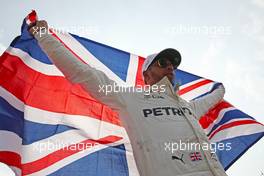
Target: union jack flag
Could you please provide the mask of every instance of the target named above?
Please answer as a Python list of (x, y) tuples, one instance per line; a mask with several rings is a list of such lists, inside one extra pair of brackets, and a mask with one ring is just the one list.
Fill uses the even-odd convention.
[(197, 161), (202, 160), (202, 156), (200, 152), (192, 152), (191, 154), (190, 152), (190, 157), (191, 161)]
[[(36, 40), (27, 32), (28, 25), (36, 20), (36, 15), (33, 11), (23, 22), (21, 35), (14, 39), (10, 46), (3, 54), (0, 59), (0, 161), (10, 166), (17, 175), (48, 175), (52, 176), (59, 175), (86, 175), (96, 176), (101, 175), (108, 176), (139, 175), (135, 163), (131, 146), (127, 134), (119, 120), (118, 114), (92, 97), (78, 85), (68, 82), (63, 75), (51, 62), (38, 45)], [(212, 142), (232, 143), (232, 151), (216, 151), (219, 159), (225, 169), (231, 166), (244, 152), (264, 135), (264, 127), (253, 118), (239, 110), (226, 101), (222, 101), (199, 120), (201, 125)], [(126, 52), (68, 33), (53, 34), (74, 54), (85, 62), (98, 69), (103, 71), (120, 85), (142, 85), (141, 66), (145, 58)], [(216, 84), (212, 81), (178, 69), (176, 81), (181, 84), (179, 93), (185, 100), (191, 100), (205, 95), (211, 92)]]

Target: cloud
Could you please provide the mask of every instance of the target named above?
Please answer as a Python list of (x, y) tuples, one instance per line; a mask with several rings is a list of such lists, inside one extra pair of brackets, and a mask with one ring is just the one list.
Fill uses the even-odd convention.
[(242, 26), (242, 30), (243, 34), (247, 35), (247, 36), (252, 38), (253, 39), (257, 40), (261, 42), (264, 42), (264, 28), (263, 17), (257, 13), (255, 12), (250, 12), (245, 18), (244, 24)]
[[(229, 48), (234, 46), (226, 40), (218, 38), (210, 42), (207, 49), (199, 60), (201, 65), (198, 67), (192, 68), (194, 73), (199, 73), (198, 75), (207, 77), (207, 78), (223, 82), (226, 88), (225, 100), (231, 100), (231, 102), (234, 106), (262, 122), (264, 122), (264, 120), (259, 117), (264, 113), (263, 104), (263, 97), (264, 77), (264, 73), (262, 68), (264, 63), (264, 52), (262, 49), (257, 53), (255, 53), (257, 57), (252, 56), (252, 59), (246, 59), (242, 57), (238, 54), (227, 54)], [(248, 51), (244, 51), (246, 55)]]
[(252, 0), (252, 4), (257, 6), (261, 8), (264, 8), (264, 1), (262, 0)]
[(4, 31), (6, 31), (2, 28), (0, 28), (0, 39), (4, 37)]
[(196, 66), (192, 68), (193, 72), (195, 73), (199, 73), (200, 76), (204, 76), (210, 79), (214, 79), (217, 81), (221, 81), (222, 78), (220, 77), (223, 76), (218, 74), (223, 72), (222, 71), (221, 68), (224, 68), (225, 62), (224, 56), (223, 53), (227, 45), (225, 39), (218, 38), (214, 38), (209, 44), (207, 48), (203, 53), (199, 59), (199, 66)]
[[(254, 8), (250, 10), (244, 8), (240, 13), (241, 19), (242, 19), (241, 30), (242, 33), (251, 39), (261, 43), (262, 44), (264, 44), (264, 24), (263, 20), (264, 16), (263, 13), (263, 9), (259, 10), (259, 9)], [(264, 1), (261, 0), (258, 5), (259, 7), (261, 2), (262, 3), (264, 8)], [(256, 1), (257, 2), (260, 0), (253, 0)]]
[[(260, 116), (264, 113), (263, 106), (263, 94), (264, 78), (264, 74), (262, 70), (262, 65), (256, 64), (258, 62), (252, 61), (244, 61), (238, 62), (233, 59), (229, 59), (226, 64), (225, 71), (224, 69), (225, 79), (224, 77), (226, 87), (232, 87), (232, 89), (226, 91), (226, 99), (230, 99), (234, 100), (230, 103), (234, 103), (235, 106), (240, 105), (236, 107), (251, 115), (259, 120), (260, 120)], [(264, 121), (262, 118), (261, 120), (263, 123)]]

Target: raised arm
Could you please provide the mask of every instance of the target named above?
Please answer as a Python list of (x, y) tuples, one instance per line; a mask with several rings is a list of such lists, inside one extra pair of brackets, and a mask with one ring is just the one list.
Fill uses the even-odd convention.
[(198, 98), (194, 100), (190, 101), (190, 104), (192, 108), (195, 112), (197, 116), (198, 120), (210, 109), (223, 99), (225, 93), (225, 89), (223, 85), (220, 83), (216, 83), (213, 88), (211, 93), (208, 94), (200, 98)]
[[(108, 85), (112, 86), (117, 83), (107, 77), (103, 72), (96, 69), (86, 64), (81, 61), (71, 52), (57, 39), (43, 30), (47, 30), (48, 28), (46, 21), (38, 21), (35, 26), (31, 27), (29, 31), (37, 39), (38, 43), (42, 49), (61, 72), (65, 75), (66, 79), (67, 79), (73, 83), (78, 83), (95, 98), (114, 109), (120, 109), (124, 106), (123, 99), (122, 95), (114, 92), (110, 92), (106, 95), (104, 91), (100, 90), (99, 86)], [(40, 33), (40, 29), (41, 30), (41, 36)]]

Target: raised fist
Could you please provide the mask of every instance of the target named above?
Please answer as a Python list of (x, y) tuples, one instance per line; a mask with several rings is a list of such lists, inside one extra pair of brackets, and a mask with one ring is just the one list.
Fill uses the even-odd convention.
[(42, 34), (48, 33), (48, 25), (46, 21), (44, 20), (39, 20), (41, 21), (36, 21), (36, 23), (35, 23), (30, 26), (29, 25), (29, 30), (28, 30), (30, 34), (34, 35), (33, 36), (41, 31), (41, 35)]

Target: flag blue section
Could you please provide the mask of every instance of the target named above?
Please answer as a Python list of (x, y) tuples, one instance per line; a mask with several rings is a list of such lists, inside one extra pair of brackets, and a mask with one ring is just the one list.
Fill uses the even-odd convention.
[(87, 39), (75, 35), (71, 35), (76, 39), (92, 54), (99, 60), (116, 74), (124, 81), (126, 81), (128, 66), (129, 66), (130, 54), (126, 52), (124, 52), (109, 46), (101, 44), (97, 42)]
[(225, 146), (229, 143), (231, 148), (232, 149), (228, 151), (226, 150), (217, 150), (217, 152), (216, 152), (219, 159), (225, 170), (226, 170), (238, 159), (253, 145), (260, 139), (263, 137), (264, 133), (262, 132), (263, 133), (258, 133), (250, 135), (242, 136), (233, 138), (226, 140), (221, 141)]
[(0, 98), (0, 115), (1, 121), (0, 126), (0, 130), (5, 130), (16, 133), (19, 136), (23, 139), (22, 142), (23, 145), (31, 144), (32, 143), (52, 136), (69, 130), (75, 129), (75, 128), (64, 125), (58, 125), (42, 124), (34, 122), (29, 121), (24, 119), (24, 113), (18, 110), (13, 107), (1, 97)]
[(178, 70), (180, 69), (176, 70), (176, 79), (175, 81), (181, 85), (183, 85), (196, 80), (202, 78), (196, 75), (192, 74), (191, 74), (182, 70)]
[(37, 60), (43, 63), (52, 65), (52, 63), (46, 55), (39, 46), (36, 40), (36, 39), (25, 40), (25, 39), (19, 36), (15, 38), (10, 45), (12, 47), (20, 49), (30, 55), (32, 58)]
[(99, 151), (90, 154), (74, 162), (73, 162), (66, 166), (49, 175), (50, 176), (72, 175), (77, 176), (128, 176), (129, 172), (125, 153), (126, 151), (124, 144), (112, 147), (108, 147)]

